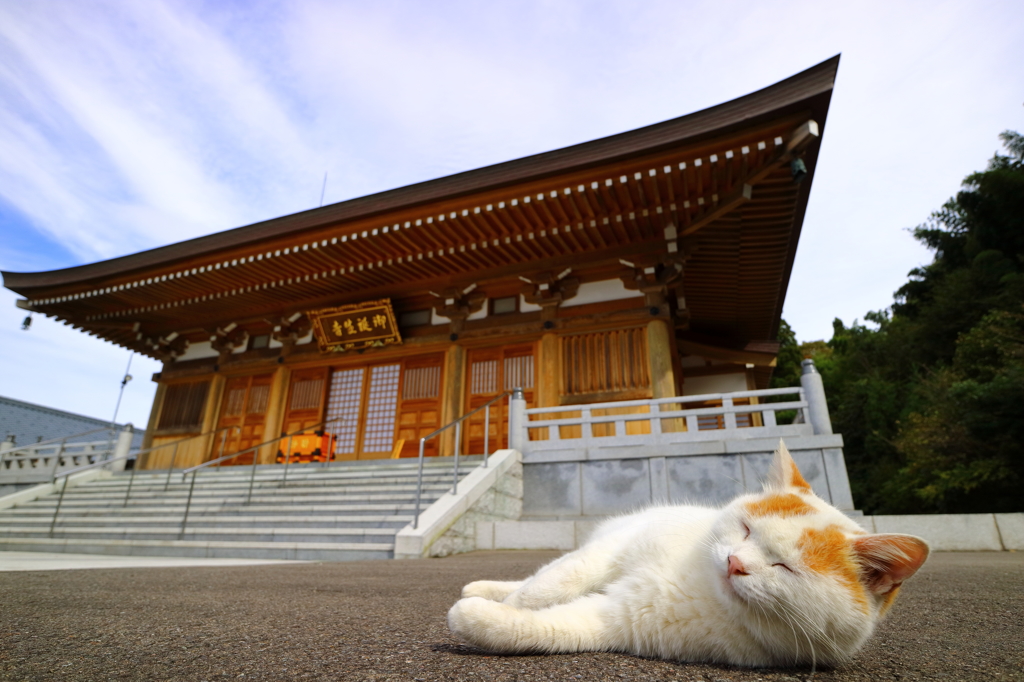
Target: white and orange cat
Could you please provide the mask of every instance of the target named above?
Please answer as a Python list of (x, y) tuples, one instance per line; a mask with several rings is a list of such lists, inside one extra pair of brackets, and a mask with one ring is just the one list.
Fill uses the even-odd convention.
[(814, 494), (781, 442), (763, 493), (738, 497), (722, 509), (686, 505), (657, 507), (604, 522), (583, 547), (544, 566), (528, 580), (516, 582), (477, 581), (464, 586), (461, 599), (447, 613), (450, 631), (466, 642), (494, 653), (613, 651), (670, 659), (726, 663), (745, 666), (836, 665), (847, 660), (860, 648), (893, 601), (901, 584), (918, 570), (930, 553), (926, 542), (912, 535), (866, 534), (856, 523)]

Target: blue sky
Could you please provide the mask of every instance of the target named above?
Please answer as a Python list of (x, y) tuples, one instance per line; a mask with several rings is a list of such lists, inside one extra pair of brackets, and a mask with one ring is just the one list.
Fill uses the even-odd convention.
[[(829, 337), (833, 317), (851, 320), (888, 305), (909, 270), (930, 257), (907, 233), (956, 192), (963, 176), (984, 166), (1004, 129), (1024, 130), (1024, 6), (1019, 2), (735, 2), (525, 0), (518, 2), (216, 2), (152, 0), (142, 3), (83, 0), (0, 1), (0, 269), (15, 271), (45, 270), (92, 262), (317, 206), (326, 172), (325, 204), (601, 137), (689, 113), (757, 90), (841, 52), (843, 56), (784, 314), (802, 341)], [(0, 291), (0, 394), (107, 419), (112, 414), (128, 353), (40, 317), (23, 333), (13, 292)], [(146, 423), (157, 363), (137, 357), (119, 419)]]

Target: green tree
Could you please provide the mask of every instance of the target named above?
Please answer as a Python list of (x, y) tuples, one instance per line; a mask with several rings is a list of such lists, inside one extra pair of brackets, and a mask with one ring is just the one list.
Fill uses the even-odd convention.
[(782, 388), (800, 385), (801, 365), (803, 355), (795, 333), (785, 320), (781, 320), (778, 335), (780, 345), (775, 367), (772, 374), (770, 388)]
[(977, 325), (959, 338), (953, 364), (936, 371), (917, 388), (929, 397), (924, 409), (911, 414), (902, 426), (896, 445), (905, 458), (905, 464), (893, 481), (893, 486), (908, 491), (930, 510), (970, 512), (1014, 511), (1021, 509), (1020, 485), (1024, 482), (1024, 366), (1024, 314), (993, 310)]
[(864, 316), (876, 329), (854, 322), (849, 328), (836, 319), (829, 351), (816, 360), (824, 380), (835, 429), (844, 436), (851, 485), (858, 505), (869, 513), (1017, 511), (1023, 508), (1019, 487), (1024, 481), (1024, 327), (1021, 312), (1024, 301), (1024, 137), (1012, 131), (1000, 135), (1009, 154), (996, 154), (986, 170), (967, 176), (960, 192), (913, 232), (915, 237), (935, 253), (931, 264), (911, 271), (909, 281), (897, 291), (892, 308)]

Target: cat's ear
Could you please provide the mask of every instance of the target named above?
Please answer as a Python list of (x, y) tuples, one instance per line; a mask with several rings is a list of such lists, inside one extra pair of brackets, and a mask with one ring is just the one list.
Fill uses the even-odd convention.
[(775, 490), (795, 488), (800, 492), (812, 493), (811, 485), (804, 479), (783, 441), (780, 439), (778, 448), (775, 452), (772, 466), (765, 486), (765, 490)]
[(863, 567), (862, 579), (869, 590), (878, 595), (890, 593), (919, 569), (928, 557), (930, 550), (928, 544), (922, 539), (911, 535), (893, 534), (876, 534), (857, 537), (853, 541), (853, 548)]

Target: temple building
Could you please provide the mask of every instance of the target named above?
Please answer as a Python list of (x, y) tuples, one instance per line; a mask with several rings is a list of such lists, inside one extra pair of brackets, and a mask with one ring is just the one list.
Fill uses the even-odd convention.
[[(286, 450), (299, 461), (374, 459), (417, 456), (419, 438), (506, 391), (520, 387), (530, 408), (767, 389), (779, 346), (776, 339), (838, 65), (837, 57), (762, 90), (699, 112), (617, 135), (270, 220), (114, 259), (50, 272), (3, 273), (4, 285), (24, 297), (17, 305), (163, 362), (144, 448), (202, 433), (173, 455), (178, 468), (297, 434), (237, 458), (237, 463), (279, 461)], [(483, 452), (485, 418), (482, 413), (463, 429), (427, 443), (427, 455)], [(487, 419), (489, 450), (507, 441), (506, 408), (495, 408)], [(172, 451), (149, 451), (138, 468), (167, 469)]]

